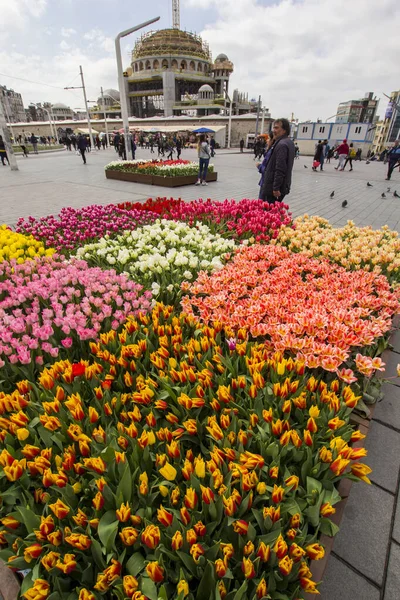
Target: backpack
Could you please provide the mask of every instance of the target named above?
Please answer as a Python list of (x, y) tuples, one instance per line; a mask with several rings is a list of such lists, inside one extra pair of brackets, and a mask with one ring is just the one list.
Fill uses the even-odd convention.
[(355, 158), (356, 156), (356, 150), (353, 148), (351, 149), (349, 154), (350, 158)]

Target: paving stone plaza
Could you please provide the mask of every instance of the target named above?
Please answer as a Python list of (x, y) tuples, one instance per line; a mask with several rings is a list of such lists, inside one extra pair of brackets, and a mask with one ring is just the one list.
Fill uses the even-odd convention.
[[(362, 420), (361, 425), (368, 433), (366, 444), (368, 455), (365, 461), (373, 470), (371, 487), (361, 483), (352, 486), (345, 507), (339, 533), (336, 537), (320, 591), (322, 600), (400, 600), (400, 505), (399, 488), (400, 466), (400, 378), (395, 378), (396, 366), (400, 361), (400, 319), (391, 339), (392, 349), (384, 354), (383, 359), (388, 367), (384, 376), (393, 377), (392, 385), (384, 384), (385, 399), (376, 405), (371, 419)], [(74, 152), (59, 152), (18, 159), (19, 172), (12, 172), (9, 168), (0, 167), (0, 186), (1, 190), (0, 223), (15, 225), (19, 217), (37, 217), (59, 213), (62, 208), (68, 206), (79, 208), (87, 205), (145, 201), (149, 197), (180, 197), (185, 200), (208, 197), (217, 200), (251, 198), (257, 197), (259, 176), (251, 152), (219, 151), (213, 160), (219, 180), (203, 188), (189, 186), (173, 189), (105, 179), (104, 165), (117, 158), (114, 149), (88, 153), (86, 166)], [(386, 225), (398, 231), (400, 225), (400, 199), (393, 195), (395, 189), (400, 196), (400, 174), (397, 169), (390, 182), (385, 181), (386, 166), (381, 163), (355, 162), (353, 172), (339, 172), (335, 170), (336, 161), (326, 165), (324, 172), (312, 172), (312, 158), (302, 156), (295, 162), (291, 194), (286, 198), (294, 217), (306, 214), (323, 216), (338, 228), (351, 219), (358, 226), (371, 226), (376, 229)], [(196, 150), (185, 150), (182, 155), (183, 159), (196, 160)], [(150, 151), (137, 149), (136, 158), (152, 158)], [(341, 207), (344, 200), (348, 201), (347, 208)]]
[[(236, 151), (222, 151), (214, 157), (213, 162), (218, 173), (218, 181), (200, 189), (190, 186), (173, 189), (108, 180), (104, 176), (104, 165), (117, 158), (113, 148), (88, 154), (87, 166), (82, 165), (82, 159), (73, 152), (60, 152), (18, 159), (20, 172), (12, 172), (4, 167), (0, 168), (0, 182), (3, 200), (0, 207), (0, 221), (12, 224), (20, 217), (32, 216), (37, 217), (57, 213), (65, 206), (80, 207), (92, 204), (104, 204), (128, 201), (136, 202), (159, 196), (180, 197), (185, 200), (209, 197), (216, 200), (251, 198), (257, 197), (259, 176), (251, 152), (241, 154)], [(386, 224), (396, 231), (400, 225), (400, 199), (393, 197), (393, 192), (396, 188), (400, 196), (400, 175), (396, 169), (391, 182), (385, 182), (386, 166), (381, 163), (356, 162), (353, 172), (346, 171), (342, 173), (335, 171), (336, 161), (326, 165), (323, 173), (314, 173), (311, 168), (312, 162), (311, 157), (302, 157), (295, 161), (292, 190), (287, 200), (294, 217), (304, 214), (318, 215), (327, 219), (335, 226), (344, 225), (350, 218), (358, 226), (370, 225), (376, 229)], [(147, 150), (137, 149), (136, 158), (152, 158), (156, 155)], [(197, 160), (196, 150), (184, 150), (182, 159)], [(348, 205), (344, 210), (341, 205), (344, 199), (348, 201)], [(334, 190), (336, 195), (331, 200), (330, 193)], [(367, 187), (368, 180), (374, 187)], [(384, 192), (387, 198), (380, 198)], [(392, 192), (386, 192), (389, 186)]]

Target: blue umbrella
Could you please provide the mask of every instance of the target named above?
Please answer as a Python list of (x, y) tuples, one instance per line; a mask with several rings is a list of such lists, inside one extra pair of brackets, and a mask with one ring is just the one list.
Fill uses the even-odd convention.
[(215, 130), (209, 129), (211, 128), (202, 127), (197, 129), (196, 129), (191, 132), (196, 133), (215, 133)]

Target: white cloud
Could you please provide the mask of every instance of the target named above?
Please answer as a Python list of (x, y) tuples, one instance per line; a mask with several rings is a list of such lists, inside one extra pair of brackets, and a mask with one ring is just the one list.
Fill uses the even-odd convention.
[(67, 38), (68, 38), (77, 33), (75, 29), (71, 28), (63, 28), (65, 27), (61, 28), (61, 36)]
[(88, 47), (89, 49), (93, 50), (101, 48), (108, 53), (114, 52), (114, 41), (111, 37), (107, 37), (101, 29), (97, 28), (93, 28), (85, 33), (83, 36), (84, 39), (89, 41), (90, 43)]
[(70, 49), (70, 45), (64, 40), (63, 39), (59, 45), (60, 48), (65, 51)]
[(46, 10), (47, 4), (47, 0), (0, 0), (0, 31), (7, 32), (10, 28), (15, 29), (23, 29), (29, 22), (32, 17), (37, 19), (43, 15)]
[(97, 28), (93, 28), (84, 34), (83, 38), (92, 41), (96, 39), (104, 37), (103, 31)]
[(231, 89), (236, 87), (252, 96), (262, 95), (263, 104), (271, 109), (273, 115), (291, 116), (292, 111), (300, 119), (326, 118), (336, 112), (338, 102), (360, 97), (367, 91), (374, 91), (378, 96), (398, 88), (398, 57), (400, 53), (400, 39), (398, 33), (398, 24), (400, 17), (400, 6), (397, 0), (382, 0), (378, 3), (361, 0), (284, 0), (266, 5), (256, 0), (202, 0), (201, 4), (194, 0), (187, 0), (187, 6), (205, 9), (213, 8), (217, 13), (217, 19), (205, 27), (201, 35), (209, 44), (214, 56), (221, 52), (226, 53), (235, 65)]

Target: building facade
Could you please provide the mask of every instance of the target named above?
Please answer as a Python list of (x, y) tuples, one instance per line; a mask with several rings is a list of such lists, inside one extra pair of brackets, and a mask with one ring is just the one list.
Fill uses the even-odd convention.
[[(166, 130), (170, 136), (174, 132), (185, 132), (189, 133), (201, 126), (215, 130), (215, 139), (222, 147), (226, 147), (228, 138), (229, 124), (231, 122), (231, 145), (238, 148), (241, 139), (246, 140), (247, 135), (254, 134), (256, 129), (257, 116), (254, 112), (241, 115), (233, 115), (231, 119), (225, 115), (212, 115), (201, 117), (191, 117), (183, 116), (179, 117), (139, 119), (132, 117), (128, 121), (131, 130), (151, 132), (155, 130), (162, 132)], [(14, 134), (28, 135), (52, 135), (51, 127), (48, 121), (42, 122), (19, 123), (13, 127)], [(72, 120), (63, 122), (60, 126), (65, 129), (75, 130), (79, 128), (87, 128), (88, 124), (86, 118), (79, 121)], [(107, 119), (108, 131), (117, 131), (123, 127), (122, 119)], [(262, 130), (262, 123), (260, 118), (258, 133), (271, 131), (272, 119), (265, 117)], [(92, 124), (94, 129), (99, 132), (105, 132), (105, 122), (102, 117)]]
[(2, 104), (4, 114), (7, 121), (13, 123), (20, 122), (25, 120), (25, 111), (21, 94), (18, 93), (11, 89), (9, 89), (5, 86), (0, 85), (0, 101)]
[(90, 108), (90, 116), (95, 119), (103, 119), (106, 114), (106, 118), (121, 118), (121, 113), (120, 94), (118, 90), (112, 89), (107, 89), (103, 91), (103, 95), (98, 97), (97, 104), (96, 106)]
[(62, 103), (56, 103), (51, 105), (51, 109), (52, 115), (55, 121), (61, 121), (73, 119), (74, 115), (74, 111), (66, 105)]
[(379, 121), (376, 123), (374, 140), (372, 149), (375, 153), (379, 154), (385, 150), (392, 147), (395, 140), (400, 138), (400, 90), (391, 93), (387, 109), (386, 110), (384, 119)]
[[(229, 79), (235, 67), (226, 54), (220, 53), (213, 62), (208, 44), (198, 35), (175, 28), (171, 28), (143, 34), (137, 41), (132, 52), (131, 65), (125, 70), (125, 91), (128, 98), (129, 115), (139, 118), (182, 116), (204, 116), (218, 114), (227, 114), (229, 102), (227, 98), (229, 91)], [(253, 104), (235, 90), (232, 100), (234, 114), (243, 114), (254, 110)]]
[(313, 155), (315, 151), (315, 147), (319, 140), (327, 139), (331, 147), (341, 143), (343, 139), (347, 139), (348, 143), (353, 143), (356, 149), (361, 148), (363, 155), (370, 149), (374, 138), (374, 128), (368, 123), (337, 123), (306, 122), (298, 124), (296, 140), (299, 146), (301, 153), (307, 155)]
[(352, 100), (338, 104), (338, 107), (336, 117), (336, 123), (373, 123), (375, 119), (379, 101), (374, 95), (372, 91), (365, 94), (364, 98), (357, 100)]

